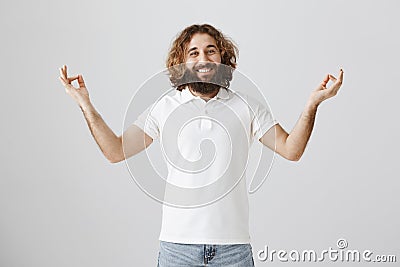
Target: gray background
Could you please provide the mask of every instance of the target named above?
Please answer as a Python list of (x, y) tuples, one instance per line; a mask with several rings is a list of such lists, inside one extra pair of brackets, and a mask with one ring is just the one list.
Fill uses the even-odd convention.
[[(319, 108), (315, 128), (305, 153), (299, 162), (289, 162), (278, 156), (266, 183), (250, 199), (251, 234), (254, 253), (268, 245), (270, 249), (300, 250), (307, 249), (321, 250), (336, 246), (337, 238), (346, 238), (350, 249), (370, 249), (376, 254), (395, 254), (399, 258), (400, 237), (398, 159), (399, 143), (398, 136), (398, 68), (400, 40), (398, 36), (399, 4), (395, 1), (208, 1), (144, 1), (129, 4), (124, 1), (2, 1), (0, 5), (1, 39), (0, 59), (2, 88), (0, 102), (2, 127), (0, 143), (0, 266), (155, 266), (158, 252), (158, 240), (161, 218), (161, 205), (143, 194), (131, 178), (124, 163), (109, 164), (92, 138), (79, 108), (67, 94), (58, 79), (58, 68), (67, 63), (71, 74), (83, 74), (94, 104), (107, 123), (117, 134), (121, 134), (125, 110), (134, 91), (149, 77), (163, 68), (169, 45), (179, 31), (193, 23), (211, 23), (233, 39), (240, 48), (239, 69), (261, 87), (275, 115), (285, 129), (290, 131), (296, 122), (310, 93), (327, 72), (337, 75), (339, 68), (343, 66), (345, 77), (343, 87), (336, 97), (325, 102)], [(279, 265), (283, 263), (260, 262), (256, 259), (256, 266)], [(307, 262), (296, 266), (309, 266)]]

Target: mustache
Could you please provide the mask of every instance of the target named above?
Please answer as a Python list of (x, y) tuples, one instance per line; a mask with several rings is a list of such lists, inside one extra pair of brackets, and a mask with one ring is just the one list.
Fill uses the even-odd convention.
[[(202, 82), (213, 84), (217, 84), (222, 87), (229, 88), (231, 81), (233, 77), (233, 68), (224, 64), (220, 63), (210, 62), (202, 61), (204, 62), (188, 63), (180, 64), (172, 66), (168, 69), (167, 73), (169, 77), (171, 84), (179, 90), (183, 89), (185, 85), (187, 85), (191, 83)], [(204, 75), (203, 75), (199, 69), (206, 68), (212, 70)]]
[(217, 68), (217, 64), (216, 63), (208, 62), (203, 62), (205, 63), (200, 63), (196, 64), (191, 68), (196, 71), (200, 69), (205, 68), (215, 69)]
[[(190, 84), (193, 88), (194, 91), (202, 92), (204, 93), (212, 91), (222, 86), (222, 87), (227, 88), (229, 85), (229, 83), (226, 71), (227, 70), (224, 66), (217, 63), (211, 62), (198, 62), (193, 66), (189, 66), (189, 64), (186, 64), (186, 69), (180, 81), (181, 84)], [(205, 68), (213, 71), (209, 73), (212, 75), (205, 79), (201, 79), (199, 75), (201, 74), (197, 70), (204, 69)]]

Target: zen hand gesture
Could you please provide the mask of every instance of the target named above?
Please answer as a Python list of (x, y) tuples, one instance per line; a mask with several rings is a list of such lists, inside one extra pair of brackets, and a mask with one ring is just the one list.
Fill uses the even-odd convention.
[[(336, 78), (332, 75), (331, 74), (327, 74), (325, 78), (321, 84), (313, 91), (310, 98), (310, 102), (313, 104), (318, 106), (323, 101), (336, 95), (342, 84), (343, 80), (343, 73), (344, 73), (342, 69), (341, 68), (339, 74), (338, 78)], [(326, 86), (330, 79), (333, 83), (328, 89)]]
[[(65, 88), (67, 93), (77, 102), (79, 106), (81, 106), (90, 102), (89, 95), (88, 91), (85, 85), (82, 75), (77, 75), (72, 77), (68, 77), (67, 74), (67, 67), (65, 64), (60, 70), (60, 75), (59, 79), (60, 79)], [(74, 87), (71, 83), (73, 81), (77, 79), (78, 80), (79, 88)]]

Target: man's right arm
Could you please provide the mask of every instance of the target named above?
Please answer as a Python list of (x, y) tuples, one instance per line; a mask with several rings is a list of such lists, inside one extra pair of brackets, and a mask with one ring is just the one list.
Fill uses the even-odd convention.
[[(143, 150), (152, 143), (153, 139), (137, 126), (132, 124), (124, 133), (123, 136), (116, 136), (114, 132), (109, 128), (100, 115), (93, 106), (89, 98), (89, 94), (84, 82), (83, 77), (79, 75), (72, 77), (68, 77), (67, 72), (67, 67), (64, 65), (60, 70), (60, 79), (69, 95), (77, 102), (83, 113), (91, 133), (102, 152), (111, 163), (119, 162), (136, 154)], [(79, 88), (72, 87), (71, 81), (78, 80)]]
[[(135, 125), (130, 126), (124, 133), (123, 136), (117, 136), (104, 121), (101, 116), (96, 110), (90, 102), (81, 106), (80, 106), (92, 135), (105, 157), (112, 163), (117, 163), (140, 152), (150, 145), (154, 140), (140, 129), (140, 128)], [(123, 145), (122, 138), (124, 138), (124, 143)]]

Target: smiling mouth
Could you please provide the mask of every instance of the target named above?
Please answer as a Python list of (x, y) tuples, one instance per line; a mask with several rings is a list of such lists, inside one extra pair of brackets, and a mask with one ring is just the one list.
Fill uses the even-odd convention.
[(200, 68), (202, 69), (198, 69), (195, 71), (202, 73), (207, 73), (211, 71), (213, 69), (209, 68)]

